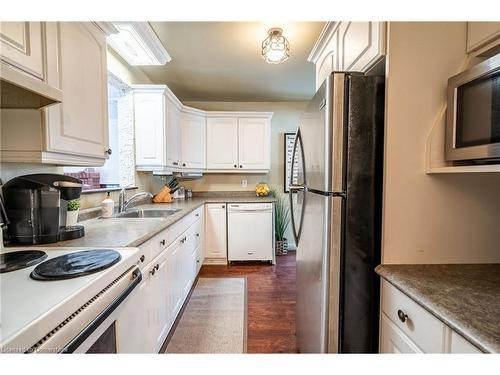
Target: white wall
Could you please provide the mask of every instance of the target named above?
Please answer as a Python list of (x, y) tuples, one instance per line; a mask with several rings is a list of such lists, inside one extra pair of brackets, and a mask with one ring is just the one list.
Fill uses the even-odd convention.
[(426, 139), (445, 101), (447, 78), (459, 72), (466, 59), (466, 23), (398, 23), (389, 24), (386, 99), (386, 143), (383, 234), (383, 263), (461, 263), (500, 262), (500, 174), (484, 174), (426, 175), (425, 171)]

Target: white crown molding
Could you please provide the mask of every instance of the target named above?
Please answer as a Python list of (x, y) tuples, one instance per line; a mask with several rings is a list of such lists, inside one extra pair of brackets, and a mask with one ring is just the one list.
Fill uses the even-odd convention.
[(207, 118), (208, 117), (247, 117), (256, 118), (258, 117), (263, 118), (267, 118), (271, 119), (274, 113), (275, 112), (264, 112), (244, 111), (206, 111)]
[(172, 60), (172, 59), (149, 23), (150, 22), (133, 22), (133, 25), (136, 27), (136, 31), (143, 37), (144, 41), (159, 61), (164, 65)]
[(92, 22), (100, 29), (101, 29), (106, 36), (110, 36), (109, 35), (118, 33), (118, 31), (112, 22), (104, 22), (98, 21), (100, 22)]
[[(171, 57), (152, 28), (149, 22), (127, 22), (119, 21), (112, 24), (118, 26), (123, 25), (127, 25), (131, 26), (140, 37), (146, 46), (162, 66), (171, 61)], [(110, 43), (111, 49), (114, 46)], [(115, 28), (118, 32), (120, 31)]]
[(207, 111), (184, 105), (166, 85), (146, 84), (131, 85), (134, 92), (150, 92), (155, 91), (159, 93), (162, 92), (168, 100), (169, 100), (183, 113), (198, 115), (209, 117), (238, 117), (261, 118), (271, 119), (275, 112), (265, 112), (243, 111)]
[(320, 34), (307, 59), (308, 62), (316, 63), (318, 58), (320, 54), (323, 50), (340, 24), (337, 20), (333, 22), (327, 22), (324, 27)]

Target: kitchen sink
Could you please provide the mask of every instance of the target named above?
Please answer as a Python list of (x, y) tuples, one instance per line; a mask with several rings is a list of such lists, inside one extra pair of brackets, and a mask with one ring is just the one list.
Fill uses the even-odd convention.
[(120, 213), (115, 216), (117, 218), (164, 218), (174, 214), (181, 209), (164, 209), (160, 210), (156, 209), (132, 209), (124, 212)]

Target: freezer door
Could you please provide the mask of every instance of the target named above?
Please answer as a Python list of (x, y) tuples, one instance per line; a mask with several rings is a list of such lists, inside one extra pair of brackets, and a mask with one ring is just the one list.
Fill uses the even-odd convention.
[(318, 90), (301, 117), (299, 123), (299, 128), (302, 138), (305, 172), (307, 179), (307, 189), (323, 192), (337, 192), (344, 191), (344, 175), (345, 111), (346, 73), (334, 73), (329, 76)]
[[(339, 264), (341, 241), (341, 220), (343, 198), (337, 197), (330, 197), (323, 195), (306, 192), (301, 237), (296, 253), (297, 269), (297, 290), (296, 325), (298, 349), (302, 353), (317, 353), (336, 352), (338, 347)], [(334, 225), (335, 230), (326, 230)]]

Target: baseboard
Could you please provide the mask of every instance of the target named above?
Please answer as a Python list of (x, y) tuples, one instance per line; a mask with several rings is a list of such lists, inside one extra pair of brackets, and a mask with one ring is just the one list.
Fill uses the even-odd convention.
[(203, 264), (204, 265), (227, 265), (227, 258), (205, 258)]

